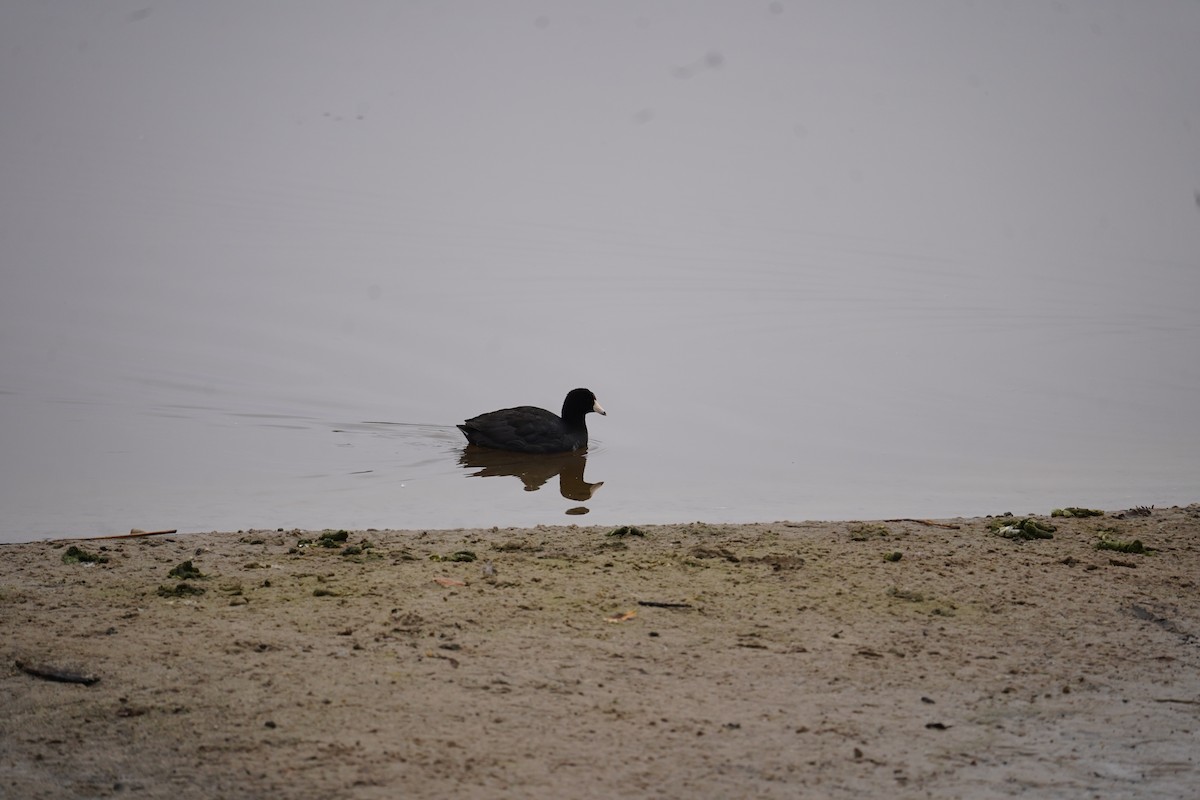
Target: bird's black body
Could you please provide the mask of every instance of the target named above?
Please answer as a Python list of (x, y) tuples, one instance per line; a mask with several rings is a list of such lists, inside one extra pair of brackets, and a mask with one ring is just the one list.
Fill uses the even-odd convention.
[(573, 451), (586, 448), (588, 444), (588, 433), (584, 416), (589, 412), (605, 413), (590, 390), (581, 388), (570, 391), (564, 401), (561, 417), (545, 409), (529, 406), (522, 406), (490, 412), (472, 418), (457, 426), (464, 434), (470, 444), (497, 449), (528, 453), (553, 453)]

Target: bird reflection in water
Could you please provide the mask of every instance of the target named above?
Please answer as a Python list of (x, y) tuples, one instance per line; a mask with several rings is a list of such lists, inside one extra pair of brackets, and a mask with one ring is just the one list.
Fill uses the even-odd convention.
[[(526, 491), (536, 491), (554, 476), (558, 475), (560, 492), (564, 498), (577, 502), (589, 501), (604, 482), (589, 483), (585, 481), (586, 450), (552, 454), (526, 454), (469, 445), (463, 451), (458, 462), (464, 467), (479, 470), (470, 474), (475, 477), (515, 476), (521, 480)], [(590, 510), (583, 505), (566, 510), (566, 514), (575, 515), (586, 514)]]

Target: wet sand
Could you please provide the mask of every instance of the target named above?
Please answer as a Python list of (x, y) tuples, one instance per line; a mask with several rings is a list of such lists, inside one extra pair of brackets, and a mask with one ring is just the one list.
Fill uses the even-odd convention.
[[(1194, 795), (1200, 775), (1200, 504), (1123, 517), (1036, 518), (1055, 527), (1051, 538), (1007, 539), (993, 519), (656, 525), (624, 529), (581, 527), (437, 531), (361, 531), (343, 537), (293, 531), (254, 531), (0, 546), (0, 698), (0, 795), (7, 797), (569, 798), (580, 797), (960, 797), (1173, 798)], [(1136, 541), (1152, 553), (1097, 549), (1097, 543)], [(86, 561), (63, 561), (73, 545)]]

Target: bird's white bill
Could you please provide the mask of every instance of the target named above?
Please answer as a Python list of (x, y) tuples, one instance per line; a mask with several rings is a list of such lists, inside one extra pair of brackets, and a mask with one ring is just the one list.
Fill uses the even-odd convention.
[(594, 401), (593, 411), (601, 415), (606, 415), (606, 411), (602, 408), (598, 401)]

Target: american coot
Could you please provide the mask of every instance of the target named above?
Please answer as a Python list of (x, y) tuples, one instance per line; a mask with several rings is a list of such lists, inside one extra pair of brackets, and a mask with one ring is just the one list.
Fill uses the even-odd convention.
[(587, 413), (594, 411), (602, 415), (606, 414), (590, 390), (578, 387), (567, 394), (560, 417), (545, 409), (529, 406), (523, 406), (490, 412), (472, 418), (457, 426), (464, 434), (470, 444), (497, 449), (530, 453), (551, 453), (577, 450), (587, 447), (588, 435), (585, 419)]

